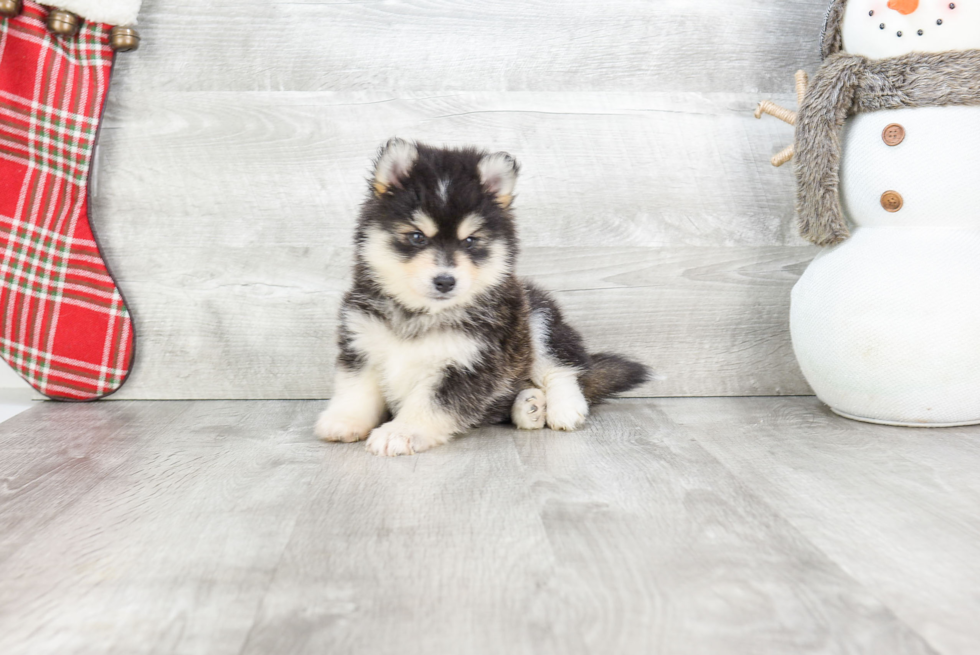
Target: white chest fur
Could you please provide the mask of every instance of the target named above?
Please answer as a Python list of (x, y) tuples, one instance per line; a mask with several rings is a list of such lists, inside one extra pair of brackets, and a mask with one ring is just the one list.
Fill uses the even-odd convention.
[(479, 359), (481, 347), (479, 341), (457, 331), (442, 329), (433, 330), (412, 338), (406, 338), (397, 334), (381, 320), (360, 314), (347, 317), (347, 322), (352, 338), (352, 347), (367, 358), (368, 363), (378, 374), (389, 406), (396, 412), (412, 394), (429, 395), (442, 380), (447, 367), (471, 368)]
[[(847, 121), (843, 135), (840, 177), (842, 206), (848, 218), (854, 225), (863, 227), (906, 226), (980, 228), (980, 210), (975, 193), (977, 173), (980, 169), (980, 107), (952, 106), (878, 111), (859, 115)], [(899, 212), (888, 212), (881, 205), (881, 195), (888, 191), (899, 192), (904, 204)], [(900, 125), (905, 135), (899, 145), (887, 145), (882, 132), (890, 125)]]

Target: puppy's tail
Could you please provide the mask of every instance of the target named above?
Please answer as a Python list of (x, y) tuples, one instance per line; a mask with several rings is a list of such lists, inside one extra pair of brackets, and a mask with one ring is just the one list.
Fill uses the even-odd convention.
[(613, 353), (600, 353), (591, 355), (590, 367), (580, 378), (583, 393), (590, 406), (596, 404), (615, 394), (623, 393), (636, 387), (650, 379), (650, 369), (642, 364)]

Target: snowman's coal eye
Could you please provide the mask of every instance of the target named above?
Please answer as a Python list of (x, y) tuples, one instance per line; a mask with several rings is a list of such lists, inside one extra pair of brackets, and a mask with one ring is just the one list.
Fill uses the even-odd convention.
[(870, 10), (872, 11), (869, 11), (869, 16), (873, 16), (874, 14), (874, 10)]
[(879, 27), (882, 30), (884, 30), (886, 26), (885, 25), (884, 23), (881, 23)]
[(938, 19), (937, 21), (937, 25), (941, 25), (943, 24), (943, 20), (942, 19)]
[(955, 3), (950, 3), (949, 6), (950, 9), (955, 9), (956, 6)]
[(899, 31), (898, 30), (897, 35), (899, 38), (903, 36), (903, 32)]

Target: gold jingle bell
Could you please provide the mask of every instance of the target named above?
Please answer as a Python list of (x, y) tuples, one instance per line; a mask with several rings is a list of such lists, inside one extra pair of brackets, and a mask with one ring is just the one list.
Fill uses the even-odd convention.
[(18, 16), (22, 10), (22, 0), (0, 0), (0, 16), (12, 18)]
[(60, 9), (52, 9), (48, 16), (47, 25), (49, 31), (56, 35), (63, 37), (71, 37), (77, 34), (81, 26), (81, 19), (76, 15), (70, 12)]
[(125, 52), (134, 51), (138, 49), (140, 42), (140, 37), (138, 32), (131, 27), (115, 26), (110, 30), (110, 45), (113, 50), (117, 52)]

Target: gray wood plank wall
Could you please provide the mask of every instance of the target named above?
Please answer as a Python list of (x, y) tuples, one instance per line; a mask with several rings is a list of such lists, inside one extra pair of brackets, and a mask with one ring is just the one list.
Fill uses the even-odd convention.
[(763, 96), (793, 106), (792, 75), (797, 68), (815, 70), (825, 1), (705, 0), (499, 0), (416, 0), (351, 2), (146, 0), (141, 17), (142, 49), (119, 57), (101, 139), (99, 174), (93, 209), (95, 228), (136, 318), (139, 337), (137, 368), (118, 398), (319, 398), (331, 394), (336, 306), (348, 281), (349, 243), (370, 160), (379, 144), (394, 135), (448, 145), (472, 144), (512, 152), (524, 166), (517, 205), (524, 247), (520, 271), (551, 287), (595, 348), (629, 352), (653, 366), (657, 377), (637, 393), (647, 396), (809, 394), (794, 359), (787, 329), (789, 290), (815, 252), (795, 235), (791, 170), (770, 168), (768, 158), (792, 140), (791, 128), (774, 120), (756, 121), (751, 110)]

